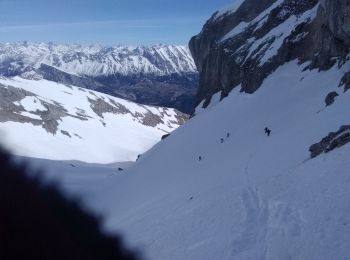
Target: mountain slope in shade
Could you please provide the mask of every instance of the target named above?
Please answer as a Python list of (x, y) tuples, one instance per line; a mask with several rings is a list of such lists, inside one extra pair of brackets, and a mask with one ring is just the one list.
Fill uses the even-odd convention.
[(1, 142), (17, 154), (32, 157), (61, 160), (76, 160), (105, 163), (119, 161), (128, 161), (135, 160), (139, 154), (143, 153), (161, 139), (162, 135), (169, 133), (186, 121), (187, 116), (173, 109), (145, 106), (96, 92), (72, 86), (55, 83), (41, 79), (31, 80), (16, 77), (11, 79), (5, 78), (0, 78), (0, 130), (2, 134)]

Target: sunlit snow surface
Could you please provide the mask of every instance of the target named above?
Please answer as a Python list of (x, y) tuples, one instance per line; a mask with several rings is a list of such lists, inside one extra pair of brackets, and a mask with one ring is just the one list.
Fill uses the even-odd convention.
[[(101, 180), (102, 185), (97, 192), (90, 192), (86, 189), (79, 189), (75, 192), (81, 195), (89, 207), (106, 216), (105, 229), (122, 232), (131, 246), (142, 250), (147, 259), (229, 260), (260, 259), (270, 260), (299, 259), (317, 260), (324, 259), (348, 259), (350, 252), (350, 205), (349, 201), (350, 179), (350, 144), (311, 160), (308, 150), (310, 145), (319, 141), (330, 132), (337, 130), (341, 125), (349, 124), (350, 94), (337, 87), (344, 72), (335, 68), (325, 72), (303, 70), (306, 64), (300, 66), (294, 61), (279, 68), (265, 80), (260, 89), (252, 95), (241, 93), (238, 87), (223, 101), (200, 113), (147, 153), (133, 166), (121, 174), (109, 177), (108, 184)], [(340, 95), (332, 106), (325, 108), (324, 99), (329, 92), (337, 90)], [(273, 131), (269, 138), (263, 133), (266, 126)], [(69, 182), (70, 176), (61, 179), (62, 183)], [(67, 189), (74, 193), (74, 187)], [(219, 142), (224, 137), (224, 143)]]
[[(45, 107), (41, 105), (40, 100), (53, 104), (61, 104), (69, 114), (74, 115), (84, 114), (87, 120), (82, 120), (68, 116), (58, 119), (59, 126), (55, 134), (46, 131), (43, 127), (29, 123), (8, 122), (0, 122), (0, 142), (16, 154), (24, 156), (57, 160), (77, 160), (96, 163), (105, 163), (129, 161), (134, 161), (138, 155), (146, 151), (161, 140), (162, 135), (170, 132), (178, 127), (175, 110), (158, 107), (145, 106), (97, 92), (44, 80), (28, 80), (17, 77), (12, 79), (0, 78), (0, 87), (10, 86), (30, 92), (38, 96), (27, 96), (15, 105), (22, 105), (27, 112), (20, 113), (32, 119), (41, 119), (38, 115), (31, 113), (37, 111), (46, 111)], [(89, 100), (101, 99), (115, 108), (117, 103), (128, 109), (130, 113), (123, 114), (103, 113), (103, 117), (96, 114), (91, 107)], [(150, 111), (161, 118), (162, 122), (153, 127), (141, 123), (140, 119)], [(69, 132), (70, 136), (64, 135), (61, 131)]]

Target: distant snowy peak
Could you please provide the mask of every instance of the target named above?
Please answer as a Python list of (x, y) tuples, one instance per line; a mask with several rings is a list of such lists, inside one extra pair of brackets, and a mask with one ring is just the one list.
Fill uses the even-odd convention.
[(136, 47), (125, 46), (107, 47), (103, 47), (95, 45), (86, 46), (78, 45), (61, 45), (49, 43), (41, 43), (37, 44), (24, 42), (25, 43), (11, 43), (0, 44), (0, 73), (4, 75), (9, 74), (14, 74), (28, 70), (32, 68), (39, 68), (43, 64), (48, 65), (69, 73), (84, 76), (106, 76), (118, 74), (126, 75), (135, 74), (142, 74), (165, 75), (189, 73), (196, 73), (196, 68), (189, 50), (186, 46), (164, 45), (157, 45), (149, 47), (140, 46)]

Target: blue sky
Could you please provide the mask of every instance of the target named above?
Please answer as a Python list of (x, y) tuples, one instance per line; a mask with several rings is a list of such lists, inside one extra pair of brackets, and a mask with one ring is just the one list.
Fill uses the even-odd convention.
[(134, 45), (149, 45), (158, 43), (171, 44), (186, 44), (192, 36), (200, 31), (204, 23), (215, 11), (232, 3), (235, 0), (111, 0), (0, 0), (0, 42), (10, 42), (25, 41), (36, 42), (77, 43), (88, 44), (97, 43), (105, 45), (123, 44)]

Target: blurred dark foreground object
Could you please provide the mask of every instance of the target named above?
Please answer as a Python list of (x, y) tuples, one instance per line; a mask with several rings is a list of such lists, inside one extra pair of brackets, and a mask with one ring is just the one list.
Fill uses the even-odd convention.
[(99, 223), (96, 218), (84, 211), (76, 203), (65, 199), (56, 188), (41, 185), (39, 180), (27, 177), (27, 168), (13, 163), (8, 155), (0, 148), (0, 260), (24, 259), (48, 260), (91, 259), (102, 260), (106, 259), (123, 260), (130, 260), (135, 259), (134, 254), (124, 248), (118, 238), (106, 235), (101, 232)]

